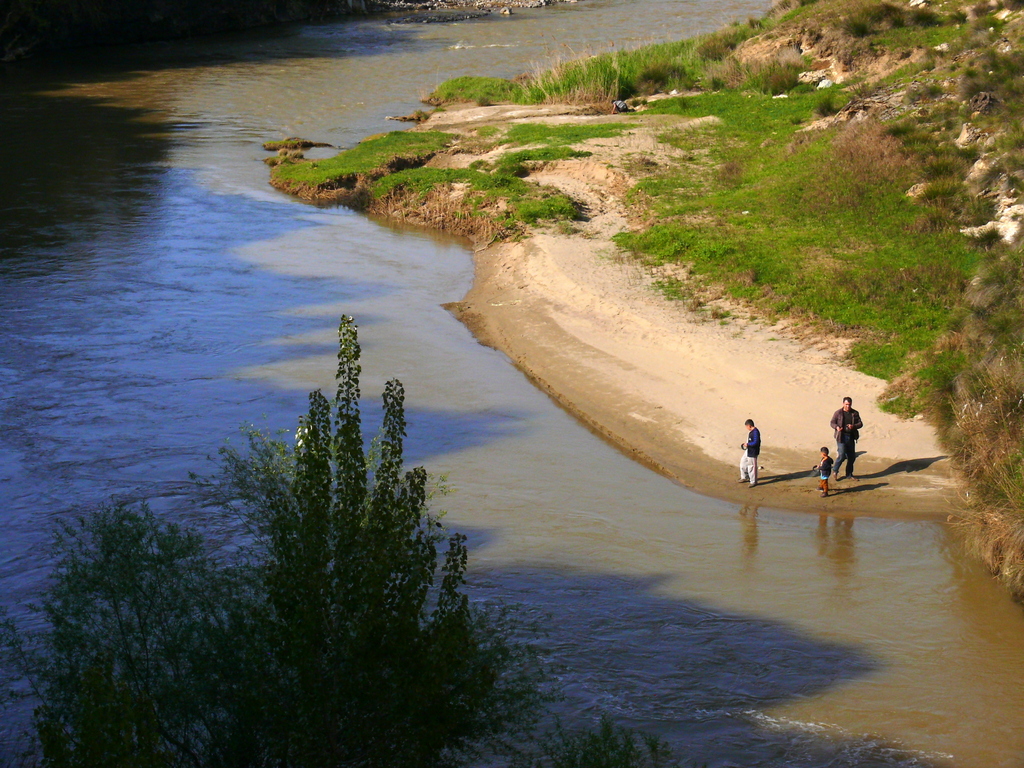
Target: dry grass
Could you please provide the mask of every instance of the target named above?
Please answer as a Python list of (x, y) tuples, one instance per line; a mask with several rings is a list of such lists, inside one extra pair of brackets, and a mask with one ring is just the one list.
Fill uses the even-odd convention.
[(478, 244), (490, 242), (509, 234), (508, 228), (493, 215), (501, 211), (475, 210), (467, 204), (463, 195), (451, 185), (441, 185), (431, 190), (424, 196), (404, 188), (398, 188), (381, 197), (370, 200), (365, 207), (367, 212), (412, 224), (445, 231), (457, 236), (466, 237)]
[(909, 185), (909, 174), (915, 164), (897, 139), (887, 134), (883, 126), (874, 120), (864, 120), (849, 123), (833, 138), (830, 161), (807, 203), (816, 206), (854, 206), (860, 204), (872, 190), (893, 185)]
[(1024, 597), (1024, 525), (1016, 514), (988, 509), (983, 511), (976, 511), (970, 517), (961, 519), (958, 526), (966, 533), (965, 539), (969, 551), (983, 562), (993, 574), (999, 577), (1013, 594), (1019, 598)]

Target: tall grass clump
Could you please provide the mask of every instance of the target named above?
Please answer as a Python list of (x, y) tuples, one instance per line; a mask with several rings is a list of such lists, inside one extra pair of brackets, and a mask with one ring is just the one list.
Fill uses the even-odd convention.
[(725, 60), (744, 41), (763, 29), (770, 22), (756, 20), (731, 25), (711, 34), (674, 42), (651, 45), (627, 51), (615, 51), (588, 58), (558, 63), (550, 69), (534, 75), (525, 86), (527, 93), (526, 100), (532, 103), (558, 102), (579, 103), (597, 103), (673, 90), (690, 90), (703, 80), (708, 65)]
[(533, 103), (559, 102), (576, 103), (597, 103), (653, 93), (658, 90), (685, 89), (694, 87), (701, 70), (701, 60), (696, 51), (697, 41), (694, 39), (648, 46), (630, 51), (614, 51), (589, 58), (560, 62), (551, 68), (533, 76), (526, 85), (526, 101)]
[(826, 201), (829, 206), (850, 206), (863, 204), (868, 196), (891, 188), (909, 185), (915, 161), (904, 151), (900, 142), (888, 134), (882, 125), (874, 121), (862, 121), (848, 124), (836, 134), (832, 142), (827, 163), (820, 168), (822, 172), (814, 193), (815, 198)]
[(751, 78), (750, 87), (768, 93), (780, 93), (793, 87), (798, 64), (786, 57), (751, 68), (741, 67), (730, 56), (741, 43), (775, 23), (771, 19), (755, 19), (730, 25), (717, 32), (684, 40), (645, 46), (631, 50), (617, 50), (593, 56), (557, 62), (548, 68), (512, 81), (493, 78), (461, 77), (445, 82), (426, 98), (427, 103), (438, 105), (460, 102), (487, 104), (502, 102), (537, 104), (546, 103), (596, 104), (674, 90), (689, 90), (706, 83), (708, 68), (723, 64), (739, 68), (739, 78), (729, 78), (729, 87), (737, 86), (747, 77)]
[(853, 4), (851, 11), (842, 23), (842, 27), (849, 35), (862, 38), (876, 33), (884, 29), (901, 28), (907, 24), (906, 10), (892, 2), (883, 2), (862, 2)]
[(744, 86), (768, 95), (775, 95), (785, 93), (797, 86), (799, 82), (798, 76), (805, 67), (803, 59), (799, 53), (793, 48), (786, 48), (770, 59), (748, 64), (745, 69)]
[(999, 575), (1016, 595), (1024, 597), (1024, 344), (1020, 331), (1024, 324), (1024, 255), (996, 246), (967, 293), (967, 312), (955, 332), (949, 336), (940, 354), (957, 357), (963, 362), (948, 374), (935, 400), (941, 435), (969, 489), (965, 499), (969, 513), (965, 518), (971, 546), (993, 572)]

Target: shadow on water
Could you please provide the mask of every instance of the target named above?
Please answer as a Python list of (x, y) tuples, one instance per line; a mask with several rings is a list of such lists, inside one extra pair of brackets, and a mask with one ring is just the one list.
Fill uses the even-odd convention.
[[(534, 643), (552, 673), (549, 683), (563, 695), (541, 727), (550, 728), (556, 716), (568, 728), (593, 726), (601, 714), (609, 715), (616, 723), (654, 734), (666, 741), (684, 764), (712, 768), (747, 766), (814, 768), (927, 767), (941, 763), (869, 735), (844, 733), (820, 723), (802, 723), (770, 715), (769, 708), (816, 695), (881, 671), (881, 663), (854, 646), (817, 639), (781, 622), (728, 611), (700, 601), (660, 595), (664, 580), (658, 577), (632, 578), (528, 566), (524, 569), (471, 571), (467, 593), (477, 604), (513, 607), (524, 629), (522, 638)], [(475, 549), (491, 537), (487, 531), (468, 531)], [(0, 746), (0, 759), (13, 742)]]
[[(298, 59), (347, 58), (385, 54), (399, 46), (403, 52), (414, 52), (434, 45), (419, 34), (416, 25), (388, 24), (397, 14), (387, 13), (355, 16), (343, 16), (321, 21), (299, 21), (164, 41), (84, 48), (49, 53), (44, 57), (0, 65), (0, 76), (16, 77), (25, 73), (39, 73), (51, 84), (70, 77), (77, 83), (83, 78), (110, 81), (130, 79), (141, 73), (177, 69), (206, 68), (252, 62), (258, 63)], [(486, 16), (478, 23), (487, 23)], [(475, 23), (468, 20), (459, 23)]]
[(158, 498), (177, 493), (181, 482), (241, 424), (267, 416), (269, 428), (294, 429), (294, 415), (303, 411), (305, 393), (268, 389), (263, 383), (237, 380), (230, 373), (246, 365), (281, 362), (295, 356), (292, 348), (267, 342), (323, 328), (324, 319), (293, 312), (294, 308), (381, 296), (394, 288), (381, 283), (284, 276), (254, 267), (229, 256), (238, 247), (318, 225), (307, 211), (237, 196), (213, 194), (196, 184), (190, 171), (160, 169), (161, 183), (134, 211), (135, 223), (116, 202), (108, 215), (126, 215), (124, 242), (111, 244), (103, 229), (84, 221), (73, 234), (75, 244), (59, 247), (49, 235), (16, 249), (6, 244), (0, 266), (0, 315), (4, 321), (4, 342), (0, 349), (0, 423), (0, 494), (4, 499), (4, 536), (0, 538), (0, 591), (11, 597), (37, 580), (43, 522), (74, 504), (92, 505), (128, 488), (140, 487), (145, 495)]
[(383, 25), (380, 20), (354, 19), (342, 22), (286, 25), (166, 43), (81, 50), (0, 66), (0, 131), (8, 148), (0, 174), (0, 261), (24, 258), (27, 252), (43, 249), (60, 250), (60, 261), (76, 261), (101, 246), (116, 248), (130, 244), (148, 207), (157, 199), (167, 157), (175, 133), (198, 127), (183, 121), (160, 121), (150, 110), (110, 105), (100, 99), (60, 92), (67, 86), (132, 80), (148, 72), (280, 60), (351, 57), (384, 54), (396, 47), (407, 53), (422, 45), (414, 30)]
[(832, 732), (818, 723), (790, 722), (764, 712), (769, 707), (812, 696), (880, 671), (881, 663), (853, 646), (813, 638), (780, 622), (725, 611), (699, 601), (659, 595), (662, 580), (534, 569), (475, 572), (471, 578), (471, 593), (477, 600), (521, 606), (522, 614), (543, 629), (538, 645), (564, 685), (565, 700), (555, 707), (567, 725), (594, 722), (601, 712), (610, 714), (616, 722), (657, 734), (672, 745), (677, 755), (698, 766), (928, 766), (928, 759), (868, 736)]
[(50, 252), (55, 266), (84, 257), (103, 247), (124, 247), (136, 233), (136, 222), (159, 195), (159, 181), (165, 170), (158, 165), (166, 156), (169, 142), (153, 134), (159, 127), (143, 121), (145, 111), (106, 106), (92, 99), (56, 99), (9, 87), (8, 78), (2, 79), (6, 91), (0, 110), (0, 129), (10, 151), (5, 153), (0, 186), (0, 264), (14, 260), (25, 263), (39, 251)]

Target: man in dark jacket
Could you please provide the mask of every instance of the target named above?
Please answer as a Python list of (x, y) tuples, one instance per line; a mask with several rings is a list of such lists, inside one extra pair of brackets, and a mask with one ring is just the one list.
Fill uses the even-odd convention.
[(739, 446), (744, 450), (740, 464), (740, 482), (749, 482), (749, 487), (756, 487), (758, 478), (758, 460), (761, 444), (760, 431), (756, 428), (753, 419), (748, 419), (744, 422), (748, 432), (747, 440)]
[(854, 464), (856, 456), (856, 441), (859, 437), (859, 431), (863, 426), (859, 412), (852, 408), (852, 399), (844, 396), (842, 407), (833, 414), (830, 424), (834, 431), (837, 445), (837, 454), (833, 470), (835, 479), (839, 481), (839, 468), (846, 462), (846, 479), (854, 479)]

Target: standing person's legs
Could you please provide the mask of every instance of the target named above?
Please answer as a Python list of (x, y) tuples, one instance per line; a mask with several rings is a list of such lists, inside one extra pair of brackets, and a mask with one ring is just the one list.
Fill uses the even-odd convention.
[(836, 442), (837, 450), (836, 459), (833, 468), (833, 474), (838, 480), (840, 467), (848, 457), (847, 452), (847, 445), (845, 441), (840, 439)]
[(847, 458), (846, 473), (845, 478), (852, 478), (854, 475), (854, 464), (856, 457), (856, 441), (851, 440), (846, 447), (846, 454)]
[(750, 486), (756, 486), (758, 479), (758, 467), (759, 457), (748, 457), (749, 461), (748, 469), (750, 481)]
[(753, 485), (758, 485), (758, 458), (755, 456), (749, 456), (743, 453), (743, 458), (739, 460), (739, 482), (749, 482)]

